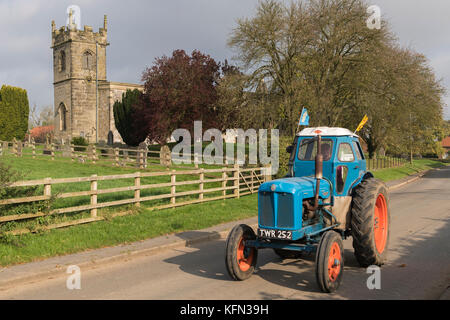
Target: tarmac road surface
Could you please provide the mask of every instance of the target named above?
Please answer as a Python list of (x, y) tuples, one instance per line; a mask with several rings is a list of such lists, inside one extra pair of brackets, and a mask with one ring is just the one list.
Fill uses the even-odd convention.
[(242, 282), (231, 281), (226, 271), (224, 261), (225, 240), (212, 241), (187, 248), (169, 250), (155, 255), (139, 257), (109, 266), (103, 266), (85, 271), (81, 270), (81, 290), (68, 290), (66, 286), (66, 277), (60, 277), (20, 286), (4, 291), (0, 291), (0, 299), (168, 299), (217, 299), (221, 300), (252, 299), (439, 299), (450, 284), (450, 166), (429, 173), (416, 182), (391, 192), (391, 230), (390, 249), (387, 264), (381, 268), (381, 289), (368, 290), (367, 280), (372, 274), (366, 273), (367, 269), (360, 268), (353, 254), (351, 239), (345, 240), (345, 270), (342, 284), (337, 293), (325, 294), (320, 292), (316, 284), (314, 269), (314, 255), (308, 256), (300, 260), (281, 260), (270, 250), (260, 250), (258, 260), (258, 269), (249, 280)]

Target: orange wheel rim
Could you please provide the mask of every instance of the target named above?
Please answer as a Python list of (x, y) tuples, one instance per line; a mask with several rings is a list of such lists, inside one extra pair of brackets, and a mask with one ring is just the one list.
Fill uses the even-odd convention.
[(388, 229), (388, 222), (387, 207), (386, 200), (383, 194), (379, 194), (376, 201), (375, 205), (374, 222), (374, 230), (375, 244), (378, 252), (381, 254), (384, 250), (386, 246)]
[(339, 246), (338, 243), (334, 242), (330, 250), (328, 262), (328, 272), (329, 278), (332, 282), (336, 281), (340, 273), (341, 269), (341, 251)]
[[(237, 260), (240, 270), (244, 272), (248, 271), (251, 267), (254, 255), (253, 249), (245, 248), (244, 240), (245, 239), (241, 238), (237, 250)], [(245, 252), (248, 251), (248, 253)]]

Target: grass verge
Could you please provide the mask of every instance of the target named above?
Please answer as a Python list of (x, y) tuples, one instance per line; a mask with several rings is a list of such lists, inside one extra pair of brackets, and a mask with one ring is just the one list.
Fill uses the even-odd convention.
[(379, 179), (386, 182), (403, 178), (410, 175), (431, 169), (440, 167), (446, 163), (438, 160), (430, 159), (421, 159), (419, 160), (413, 160), (412, 166), (410, 163), (408, 163), (401, 167), (396, 168), (384, 169), (378, 170), (373, 172), (374, 176)]
[(138, 213), (129, 216), (119, 217), (109, 220), (62, 229), (53, 230), (36, 234), (30, 234), (19, 236), (7, 236), (2, 238), (0, 242), (0, 265), (5, 266), (33, 261), (50, 257), (74, 253), (89, 249), (95, 249), (134, 242), (168, 234), (191, 230), (196, 230), (231, 221), (248, 218), (256, 215), (257, 201), (257, 195), (252, 195), (236, 199), (229, 199), (171, 209), (156, 211), (151, 211), (147, 209), (143, 209)]

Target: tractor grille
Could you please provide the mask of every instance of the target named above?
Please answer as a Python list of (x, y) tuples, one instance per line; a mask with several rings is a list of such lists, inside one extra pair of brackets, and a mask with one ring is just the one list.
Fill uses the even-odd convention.
[[(259, 218), (261, 226), (269, 227), (292, 228), (294, 227), (294, 208), (293, 195), (291, 194), (281, 193), (263, 192), (259, 194), (260, 198), (260, 211)], [(275, 226), (275, 207), (278, 207), (277, 214), (277, 222)]]
[(260, 211), (261, 209), (259, 220), (260, 218), (260, 224), (263, 226), (270, 227), (274, 226), (274, 198), (273, 193), (269, 192), (262, 192), (264, 193), (260, 193)]
[(277, 222), (277, 226), (281, 228), (293, 228), (294, 226), (294, 216), (293, 199), (293, 195), (291, 194), (278, 194), (278, 209)]

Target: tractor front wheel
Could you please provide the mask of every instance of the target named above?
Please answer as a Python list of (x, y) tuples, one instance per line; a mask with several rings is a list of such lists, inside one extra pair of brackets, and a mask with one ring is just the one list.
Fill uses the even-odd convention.
[(246, 225), (238, 225), (233, 228), (228, 237), (226, 247), (226, 257), (225, 262), (228, 273), (234, 280), (238, 280), (240, 281), (248, 279), (254, 272), (257, 261), (257, 254), (258, 252), (256, 248), (245, 246), (245, 240), (253, 240), (257, 238), (252, 228)]
[(342, 237), (336, 232), (331, 230), (326, 232), (323, 234), (317, 249), (316, 256), (316, 279), (320, 289), (324, 292), (331, 293), (337, 290), (341, 284), (344, 266), (344, 251)]

